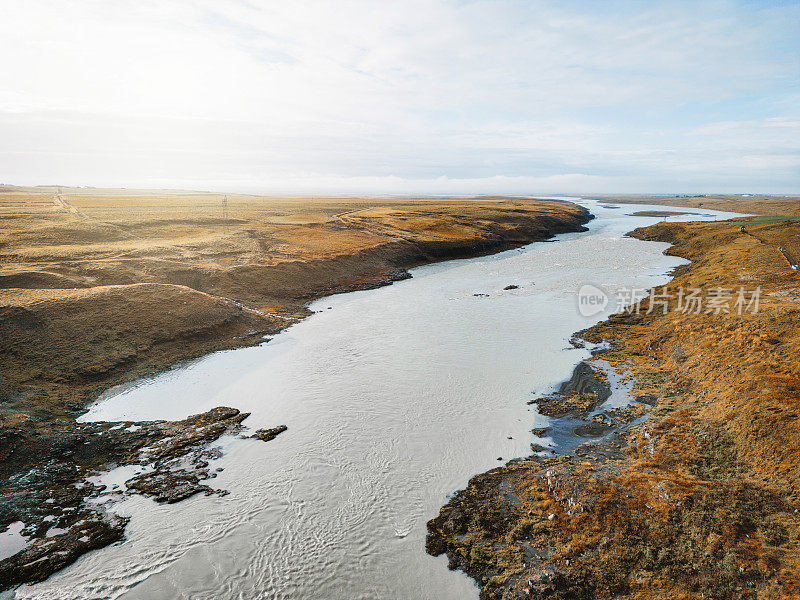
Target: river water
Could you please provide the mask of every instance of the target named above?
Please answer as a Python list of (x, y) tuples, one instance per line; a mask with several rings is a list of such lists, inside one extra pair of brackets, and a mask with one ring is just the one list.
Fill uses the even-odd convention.
[[(16, 597), (45, 599), (106, 598), (144, 599), (449, 600), (478, 599), (478, 589), (464, 573), (448, 571), (445, 557), (433, 558), (424, 552), (425, 524), (470, 477), (512, 458), (529, 455), (531, 442), (543, 442), (529, 431), (550, 421), (525, 402), (556, 387), (589, 352), (569, 346), (570, 335), (617, 310), (613, 296), (605, 310), (587, 319), (578, 311), (576, 291), (586, 283), (614, 290), (651, 287), (668, 281), (667, 272), (684, 261), (661, 254), (668, 245), (623, 238), (624, 232), (660, 219), (626, 216), (634, 211), (664, 208), (632, 205), (606, 208), (596, 202), (582, 201), (598, 218), (589, 224), (590, 232), (559, 235), (556, 240), (481, 258), (446, 262), (413, 269), (413, 278), (380, 289), (333, 296), (313, 303), (316, 313), (259, 347), (216, 353), (103, 397), (82, 420), (179, 419), (223, 404), (253, 413), (245, 422), (251, 429), (286, 424), (290, 429), (269, 443), (228, 437), (219, 441), (225, 454), (212, 465), (223, 469), (210, 485), (231, 491), (226, 497), (197, 496), (174, 505), (160, 505), (138, 496), (116, 504), (113, 510), (131, 517), (124, 542), (89, 554), (43, 583), (18, 589)], [(731, 215), (703, 210), (703, 217), (672, 217), (686, 220)]]

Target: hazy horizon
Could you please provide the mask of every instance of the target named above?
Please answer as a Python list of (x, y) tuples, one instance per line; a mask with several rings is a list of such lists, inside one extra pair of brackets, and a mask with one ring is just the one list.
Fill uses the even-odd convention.
[(22, 184), (0, 181), (0, 187), (17, 188), (27, 190), (39, 188), (60, 188), (64, 194), (69, 194), (71, 190), (123, 191), (150, 193), (164, 192), (179, 193), (194, 193), (198, 194), (287, 198), (356, 198), (363, 197), (392, 199), (399, 198), (439, 199), (444, 198), (490, 198), (494, 197), (523, 198), (584, 198), (663, 197), (667, 198), (678, 197), (707, 197), (724, 196), (794, 198), (798, 193), (716, 192), (675, 192), (653, 191), (631, 192), (541, 192), (533, 191), (525, 193), (419, 193), (355, 192), (340, 192), (304, 193), (268, 191), (222, 188), (136, 187), (138, 186), (109, 186), (46, 184)]
[(124, 2), (35, 0), (6, 6), (0, 24), (0, 63), (4, 84), (0, 92), (0, 181), (13, 185), (50, 185), (198, 190), (293, 195), (461, 195), (712, 194), (798, 194), (800, 188), (800, 3), (729, 1), (629, 3), (416, 0), (399, 3), (302, 1), (294, 3), (227, 1)]

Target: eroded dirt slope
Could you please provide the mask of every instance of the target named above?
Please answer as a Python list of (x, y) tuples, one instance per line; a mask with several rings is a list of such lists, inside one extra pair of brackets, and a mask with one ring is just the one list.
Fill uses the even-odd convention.
[[(405, 268), (444, 258), (474, 255), (548, 238), (555, 233), (578, 230), (589, 217), (584, 209), (565, 202), (506, 199), (483, 200), (286, 199), (182, 193), (145, 194), (50, 190), (38, 194), (13, 190), (0, 193), (0, 370), (2, 400), (28, 410), (72, 410), (103, 387), (212, 350), (253, 343), (307, 314), (306, 303), (329, 293), (381, 285), (406, 276)], [(47, 397), (47, 407), (35, 401)]]
[[(428, 262), (501, 250), (569, 231), (580, 231), (591, 216), (581, 207), (565, 202), (514, 199), (404, 200), (358, 199), (278, 199), (166, 191), (162, 193), (101, 190), (18, 189), (0, 185), (0, 532), (26, 537), (25, 548), (9, 557), (0, 555), (0, 589), (42, 579), (91, 550), (122, 539), (126, 520), (109, 516), (97, 502), (131, 493), (149, 495), (159, 502), (174, 502), (198, 493), (226, 493), (210, 487), (209, 460), (220, 453), (210, 445), (222, 435), (242, 432), (247, 415), (226, 406), (176, 422), (77, 424), (74, 417), (104, 389), (211, 351), (255, 344), (308, 314), (307, 302), (328, 294), (383, 285), (409, 276), (407, 268)], [(127, 482), (118, 489), (106, 489), (94, 482), (94, 474), (116, 467), (127, 469)], [(281, 425), (252, 433), (258, 444), (290, 433)]]

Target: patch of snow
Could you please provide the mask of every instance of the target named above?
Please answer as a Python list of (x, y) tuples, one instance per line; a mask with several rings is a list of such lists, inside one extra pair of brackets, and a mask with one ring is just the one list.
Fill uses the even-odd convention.
[(5, 532), (0, 533), (0, 560), (4, 560), (16, 554), (25, 548), (29, 539), (21, 533), (26, 525), (21, 521), (16, 521), (8, 526)]
[(116, 492), (120, 493), (126, 491), (125, 483), (129, 480), (137, 476), (154, 470), (153, 465), (144, 465), (135, 464), (120, 466), (110, 470), (110, 471), (86, 478), (86, 481), (99, 487), (106, 486), (104, 494)]
[(46, 532), (45, 537), (49, 538), (58, 536), (68, 532), (68, 530), (66, 529), (56, 527), (52, 527)]

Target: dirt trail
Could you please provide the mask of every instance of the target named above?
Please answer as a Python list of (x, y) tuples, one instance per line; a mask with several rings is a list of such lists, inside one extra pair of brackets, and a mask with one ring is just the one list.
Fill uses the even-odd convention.
[(760, 237), (747, 230), (745, 225), (742, 225), (741, 231), (757, 240), (762, 244), (774, 247), (776, 251), (783, 255), (788, 263), (789, 267), (795, 270), (798, 269), (798, 263), (785, 247), (775, 244), (770, 244)]

